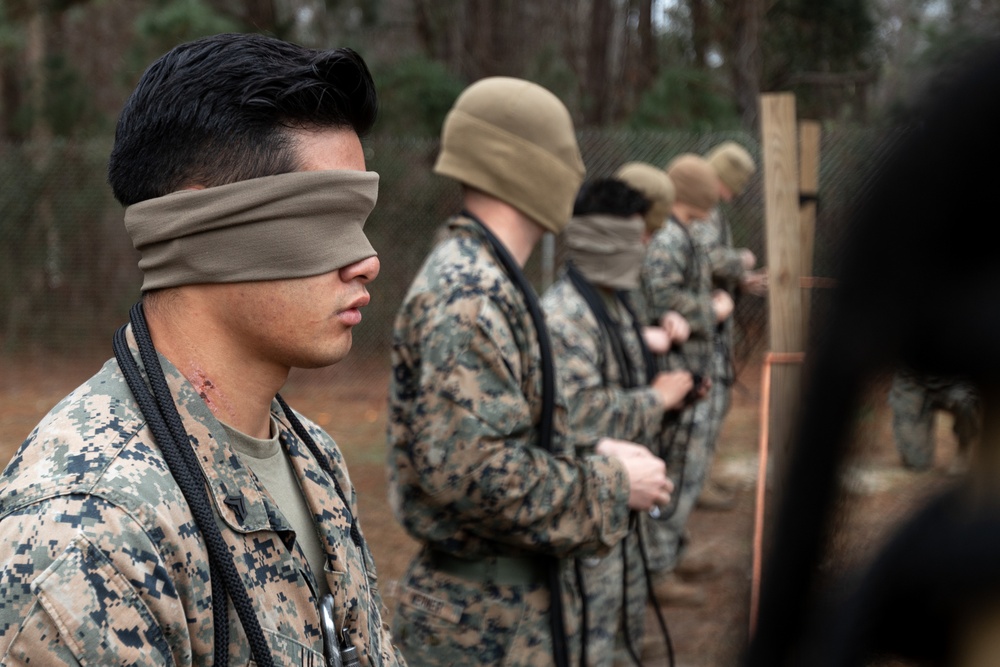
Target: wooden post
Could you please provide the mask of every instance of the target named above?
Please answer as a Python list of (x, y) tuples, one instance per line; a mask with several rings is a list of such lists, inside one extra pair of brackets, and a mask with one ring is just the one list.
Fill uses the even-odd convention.
[[(813, 271), (815, 228), (818, 206), (819, 174), (820, 124), (815, 121), (800, 121), (799, 126), (799, 190), (801, 195), (799, 212), (800, 221), (801, 276), (812, 277)], [(808, 342), (809, 338), (811, 306), (811, 288), (802, 289), (802, 319), (803, 341)]]
[[(769, 326), (770, 352), (779, 354), (803, 352), (799, 199), (798, 143), (794, 95), (789, 93), (762, 94), (760, 100), (769, 286)], [(781, 481), (787, 464), (789, 445), (800, 392), (800, 364), (782, 364), (772, 369), (769, 426), (769, 446), (774, 462), (771, 474), (773, 494), (771, 500), (776, 503), (781, 493)]]

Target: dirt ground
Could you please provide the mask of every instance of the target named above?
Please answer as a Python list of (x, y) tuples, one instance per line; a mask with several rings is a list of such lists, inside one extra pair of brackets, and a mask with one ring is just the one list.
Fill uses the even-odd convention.
[[(758, 364), (750, 364), (740, 371), (732, 409), (723, 430), (714, 474), (736, 488), (737, 507), (727, 512), (696, 510), (689, 523), (695, 546), (709, 550), (720, 567), (720, 576), (703, 583), (709, 600), (702, 608), (666, 608), (665, 614), (675, 648), (678, 667), (722, 667), (737, 664), (748, 633), (760, 393)], [(383, 595), (391, 614), (397, 584), (417, 546), (392, 518), (386, 497), (386, 477), (384, 468), (387, 371), (383, 368), (346, 366), (330, 371), (295, 374), (282, 394), (290, 404), (326, 428), (343, 448), (359, 496), (362, 527), (376, 558)], [(947, 468), (956, 448), (947, 417), (939, 419), (937, 464), (933, 471), (918, 474), (901, 469), (893, 445), (884, 387), (875, 387), (859, 418), (858, 455), (844, 481), (848, 502), (828, 568), (837, 569), (861, 562), (884, 540), (890, 526), (904, 516), (928, 493), (948, 482)], [(27, 355), (14, 359), (0, 357), (0, 463), (5, 463), (33, 426), (61, 397), (96, 371), (103, 359), (69, 359)], [(648, 655), (645, 665), (666, 664), (662, 650)], [(648, 632), (659, 632), (650, 622)]]

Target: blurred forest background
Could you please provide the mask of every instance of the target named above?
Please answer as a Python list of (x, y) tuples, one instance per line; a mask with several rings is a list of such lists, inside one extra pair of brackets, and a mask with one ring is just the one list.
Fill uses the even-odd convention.
[[(737, 139), (758, 156), (757, 95), (769, 91), (794, 91), (800, 117), (824, 121), (820, 216), (817, 234), (817, 274), (830, 271), (839, 229), (878, 155), (906, 125), (912, 103), (959, 52), (996, 34), (1000, 21), (1000, 1), (983, 0), (0, 0), (0, 357), (32, 349), (78, 350), (92, 341), (102, 349), (138, 294), (137, 259), (121, 225), (121, 209), (111, 198), (103, 176), (117, 112), (146, 65), (178, 42), (221, 31), (258, 31), (314, 47), (352, 46), (368, 60), (381, 94), (380, 120), (365, 145), (370, 168), (382, 174), (380, 202), (367, 228), (384, 264), (362, 332), (371, 356), (384, 350), (393, 311), (428, 247), (435, 227), (455, 208), (457, 190), (429, 174), (441, 121), (461, 88), (484, 75), (513, 75), (535, 80), (558, 94), (573, 111), (590, 175), (603, 175), (627, 160), (639, 159), (661, 164), (682, 150), (704, 151), (723, 139)], [(731, 208), (737, 241), (764, 256), (759, 174), (748, 193)]]

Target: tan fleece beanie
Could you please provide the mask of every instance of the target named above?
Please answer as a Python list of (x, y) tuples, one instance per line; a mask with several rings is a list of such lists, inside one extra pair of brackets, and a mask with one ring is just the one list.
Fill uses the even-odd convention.
[(674, 183), (676, 195), (675, 202), (682, 203), (708, 212), (715, 208), (719, 201), (718, 180), (714, 170), (706, 160), (696, 154), (686, 153), (675, 158), (667, 165), (666, 172)]
[(571, 116), (565, 106), (554, 94), (533, 82), (507, 77), (492, 77), (475, 82), (459, 96), (444, 122), (441, 149), (433, 171), (491, 195), (511, 205), (548, 230), (558, 234), (570, 220), (576, 194), (584, 178), (585, 170), (578, 146)]
[(755, 162), (749, 153), (740, 145), (731, 141), (727, 141), (720, 144), (712, 149), (706, 156), (707, 161), (709, 162), (724, 185), (735, 195), (741, 194), (745, 188), (750, 178), (756, 170)]
[(623, 165), (614, 173), (614, 177), (644, 195), (653, 204), (644, 216), (647, 230), (652, 232), (662, 227), (666, 219), (670, 214), (675, 197), (675, 186), (666, 172), (650, 164), (638, 162), (631, 162)]

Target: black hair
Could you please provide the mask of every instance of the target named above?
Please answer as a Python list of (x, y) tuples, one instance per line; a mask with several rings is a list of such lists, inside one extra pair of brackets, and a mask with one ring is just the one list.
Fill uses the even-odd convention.
[(865, 384), (885, 371), (904, 365), (920, 373), (969, 377), (983, 395), (984, 422), (996, 426), (1000, 379), (1000, 267), (991, 238), (997, 214), (991, 193), (1000, 178), (1000, 163), (994, 158), (1000, 112), (1000, 42), (994, 42), (933, 90), (910, 119), (898, 144), (878, 171), (853, 226), (826, 323), (828, 331), (809, 354), (808, 378), (786, 474), (774, 540), (765, 568), (757, 629), (744, 664), (752, 667), (798, 665), (825, 667), (866, 664), (875, 655), (900, 656), (926, 664), (950, 664), (966, 618), (983, 603), (1000, 597), (1000, 508), (975, 499), (968, 483), (928, 503), (887, 543), (867, 573), (852, 582), (842, 600), (827, 600), (817, 578), (822, 546), (832, 523), (840, 466), (848, 454), (848, 438)]
[(579, 191), (574, 205), (573, 216), (581, 216), (595, 214), (613, 215), (619, 217), (629, 217), (636, 214), (643, 215), (651, 208), (651, 201), (641, 193), (620, 180), (609, 178), (602, 178), (585, 182)]
[(116, 198), (125, 206), (164, 195), (191, 184), (208, 187), (294, 171), (297, 167), (287, 129), (351, 128), (361, 137), (374, 125), (378, 104), (374, 83), (364, 60), (351, 49), (314, 50), (258, 34), (218, 34), (177, 46), (157, 60), (145, 71), (119, 116), (107, 177)]

